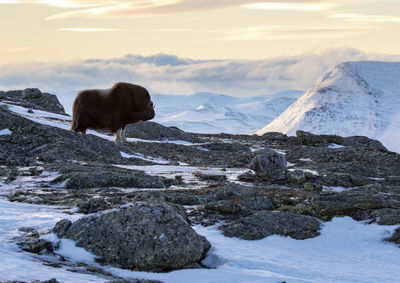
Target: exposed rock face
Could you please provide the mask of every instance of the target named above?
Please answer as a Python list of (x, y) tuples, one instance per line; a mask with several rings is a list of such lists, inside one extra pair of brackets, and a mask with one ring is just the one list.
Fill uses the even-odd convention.
[(282, 180), (286, 178), (286, 161), (285, 156), (276, 152), (272, 150), (264, 150), (262, 155), (257, 155), (253, 160), (250, 165), (250, 169), (254, 170), (256, 173), (265, 175), (269, 180)]
[(317, 135), (304, 131), (298, 130), (295, 135), (301, 140), (303, 145), (314, 146), (324, 144), (335, 144), (344, 146), (373, 148), (383, 150), (387, 150), (382, 144), (381, 142), (369, 138), (364, 136), (359, 136), (343, 137), (335, 135)]
[(369, 213), (374, 210), (381, 210), (379, 217), (383, 217), (388, 214), (393, 215), (393, 210), (383, 210), (381, 209), (389, 208), (399, 210), (400, 208), (400, 198), (398, 194), (400, 192), (400, 188), (384, 188), (378, 185), (372, 185), (338, 193), (334, 192), (323, 192), (310, 198), (310, 205), (317, 217), (326, 220), (330, 220), (336, 216), (349, 216), (360, 220), (370, 218)]
[(238, 143), (218, 143), (214, 142), (212, 143), (206, 144), (201, 147), (214, 151), (222, 151), (234, 153), (239, 153), (250, 154), (251, 152), (251, 150), (249, 146)]
[(304, 171), (300, 170), (293, 170), (295, 171), (290, 171), (288, 172), (287, 181), (290, 183), (299, 184), (303, 184), (306, 180), (306, 176)]
[(56, 95), (47, 93), (42, 93), (39, 89), (35, 88), (30, 88), (23, 90), (16, 90), (4, 92), (0, 92), (0, 100), (5, 100), (9, 101), (16, 102), (24, 107), (34, 109), (47, 111), (59, 114), (66, 114), (64, 108), (58, 100)]
[(136, 138), (150, 140), (179, 140), (186, 141), (194, 143), (202, 143), (203, 141), (198, 137), (189, 133), (187, 133), (175, 127), (166, 127), (154, 122), (150, 122), (139, 122), (132, 124), (127, 125), (126, 130), (126, 136)]
[(165, 271), (177, 269), (199, 262), (210, 248), (210, 244), (204, 237), (197, 234), (185, 220), (185, 215), (180, 214), (184, 211), (161, 201), (151, 203), (136, 203), (112, 210), (82, 218), (74, 223), (71, 223), (67, 220), (60, 221), (53, 230), (58, 236), (74, 240), (78, 246), (83, 247), (99, 257), (101, 262), (133, 270), (154, 271)]
[[(400, 185), (400, 177), (398, 173), (400, 169), (400, 155), (383, 149), (379, 146), (372, 146), (375, 141), (369, 140), (365, 146), (359, 144), (352, 146), (346, 146), (338, 148), (329, 148), (327, 144), (316, 146), (305, 146), (297, 148), (287, 153), (286, 158), (290, 162), (296, 165), (292, 167), (300, 167), (300, 168), (314, 171), (319, 174), (314, 177), (321, 185), (330, 186), (352, 187), (378, 183), (386, 185)], [(354, 141), (359, 140), (364, 138), (355, 137), (347, 137), (343, 139)], [(310, 161), (301, 161), (306, 159)]]
[[(77, 162), (89, 162), (119, 164), (127, 164), (127, 159), (122, 157), (120, 152), (123, 151), (129, 154), (134, 153), (132, 148), (128, 145), (116, 145), (112, 142), (93, 135), (86, 135), (78, 134), (58, 128), (40, 124), (34, 122), (19, 116), (13, 113), (3, 106), (0, 106), (0, 128), (7, 128), (12, 131), (12, 135), (0, 136), (2, 140), (2, 149), (0, 152), (0, 159), (5, 165), (20, 166), (28, 166), (35, 165), (39, 162), (50, 164), (62, 163), (64, 168), (66, 163)], [(141, 160), (134, 161), (140, 164), (147, 164), (152, 163)], [(131, 165), (134, 160), (130, 160)]]
[(139, 171), (135, 172), (126, 172), (115, 170), (99, 170), (96, 172), (76, 172), (72, 174), (67, 174), (63, 176), (68, 178), (66, 185), (67, 189), (97, 188), (105, 187), (146, 188), (166, 188), (173, 184), (176, 181), (163, 177), (155, 176), (151, 176)]
[(388, 240), (386, 241), (397, 243), (395, 244), (400, 245), (400, 227), (398, 228), (397, 228), (392, 236), (385, 240)]
[(380, 209), (372, 211), (370, 215), (372, 217), (376, 220), (373, 221), (381, 225), (396, 225), (400, 224), (400, 209), (382, 208), (384, 209)]
[(26, 230), (23, 228), (19, 230), (27, 233), (26, 234), (18, 238), (17, 241), (18, 246), (23, 250), (31, 253), (35, 253), (39, 254), (44, 253), (51, 252), (53, 251), (53, 247), (51, 243), (45, 240), (41, 239), (39, 239), (39, 233), (35, 230), (30, 228), (26, 229)]
[(254, 240), (263, 238), (275, 234), (285, 236), (289, 236), (295, 239), (303, 239), (315, 237), (319, 235), (320, 223), (317, 219), (311, 217), (288, 212), (281, 212), (261, 211), (242, 219), (237, 220), (227, 224), (222, 225), (220, 228), (223, 232), (225, 236), (242, 238), (248, 240)]

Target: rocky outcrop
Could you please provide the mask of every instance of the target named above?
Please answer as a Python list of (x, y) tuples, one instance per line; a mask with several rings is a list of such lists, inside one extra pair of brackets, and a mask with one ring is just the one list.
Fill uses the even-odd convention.
[(386, 239), (387, 241), (392, 242), (400, 246), (400, 227), (398, 228), (397, 228), (392, 236)]
[(334, 144), (344, 146), (373, 148), (383, 150), (387, 150), (382, 144), (381, 142), (369, 138), (364, 136), (359, 136), (343, 137), (335, 135), (316, 135), (305, 131), (297, 130), (296, 135), (301, 141), (303, 145), (314, 146), (321, 145)]
[(195, 143), (203, 143), (203, 140), (196, 136), (185, 132), (176, 127), (166, 127), (154, 122), (139, 122), (132, 124), (127, 125), (126, 130), (126, 136), (129, 137), (142, 139), (149, 140), (161, 140), (159, 141), (167, 140), (171, 140), (175, 141), (180, 140)]
[(210, 244), (204, 237), (197, 234), (185, 220), (184, 210), (163, 202), (137, 202), (119, 208), (84, 217), (73, 223), (63, 220), (57, 223), (53, 230), (59, 237), (75, 240), (77, 246), (82, 247), (95, 254), (100, 262), (133, 270), (154, 271), (166, 271), (183, 268), (196, 263), (203, 259), (210, 248)]
[(21, 90), (5, 91), (7, 92), (0, 91), (0, 101), (5, 100), (9, 102), (17, 103), (17, 105), (20, 105), (26, 108), (41, 110), (66, 115), (64, 108), (59, 101), (56, 95), (47, 93), (42, 93), (39, 89), (35, 88), (29, 88), (27, 89)]
[(41, 236), (40, 235), (37, 231), (32, 228), (24, 228), (24, 227), (19, 229), (19, 231), (24, 232), (25, 232), (25, 235), (21, 236), (16, 239), (17, 243), (18, 246), (23, 250), (32, 253), (40, 254), (44, 253), (48, 253), (53, 251), (53, 247), (51, 243), (45, 240), (38, 238)]
[[(294, 165), (290, 169), (300, 168), (309, 171), (316, 172), (315, 178), (321, 185), (330, 186), (352, 187), (378, 183), (385, 185), (400, 185), (400, 177), (398, 173), (400, 169), (400, 155), (396, 153), (385, 150), (379, 147), (367, 146), (347, 146), (336, 148), (330, 148), (326, 146), (304, 146), (288, 152), (286, 155), (287, 160)], [(357, 140), (359, 137), (348, 137), (349, 140)]]
[(272, 150), (264, 150), (261, 152), (252, 161), (250, 165), (250, 169), (254, 170), (258, 174), (265, 175), (267, 179), (272, 181), (283, 180), (286, 178), (286, 160), (284, 155), (276, 152)]
[[(384, 188), (378, 185), (372, 185), (338, 193), (336, 192), (323, 192), (310, 198), (309, 203), (315, 214), (318, 217), (325, 220), (330, 220), (334, 217), (341, 216), (350, 216), (358, 220), (362, 220), (370, 218), (370, 213), (374, 210), (373, 214), (377, 217), (383, 218), (390, 217), (384, 215), (393, 215), (393, 209), (398, 211), (400, 208), (400, 199), (399, 195), (400, 191), (400, 187), (396, 188)], [(382, 210), (388, 208), (391, 210)], [(378, 214), (377, 210), (381, 210)]]
[[(121, 144), (117, 145), (112, 142), (93, 135), (84, 135), (65, 130), (58, 128), (36, 123), (13, 113), (4, 106), (0, 106), (0, 128), (9, 128), (13, 134), (9, 135), (0, 136), (2, 142), (0, 154), (0, 160), (4, 165), (19, 166), (31, 166), (40, 163), (53, 164), (62, 163), (64, 167), (66, 163), (89, 162), (121, 164), (126, 164), (128, 159), (121, 157), (121, 151), (130, 154), (134, 153), (133, 149), (129, 145)], [(137, 159), (136, 164), (150, 164), (152, 163)], [(130, 165), (135, 161), (130, 160)]]
[(65, 187), (69, 189), (100, 188), (109, 187), (136, 188), (166, 188), (177, 182), (174, 180), (159, 176), (151, 176), (141, 171), (136, 171), (119, 168), (105, 167), (98, 167), (91, 170), (88, 168), (84, 168), (80, 172), (79, 169), (83, 166), (76, 166), (76, 170), (70, 171), (65, 173), (60, 177), (54, 180), (53, 183), (58, 183), (66, 181)]
[(276, 234), (276, 235), (289, 236), (295, 239), (303, 239), (315, 237), (319, 235), (320, 223), (318, 220), (312, 217), (288, 212), (260, 211), (249, 216), (223, 225), (220, 228), (225, 236), (232, 237), (238, 237), (247, 240), (254, 240), (259, 239)]

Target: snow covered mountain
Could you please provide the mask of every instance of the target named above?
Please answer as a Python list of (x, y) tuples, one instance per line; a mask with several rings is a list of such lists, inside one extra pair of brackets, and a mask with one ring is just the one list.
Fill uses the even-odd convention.
[(338, 65), (321, 76), (311, 89), (300, 98), (276, 119), (256, 133), (261, 135), (266, 132), (277, 131), (292, 135), (299, 129), (318, 134), (338, 134), (343, 136), (356, 135), (362, 135), (381, 140), (385, 146), (392, 150), (400, 151), (400, 62), (383, 62), (366, 61), (362, 62), (349, 62)]
[(207, 93), (198, 93), (190, 96), (178, 95), (152, 94), (152, 98), (156, 105), (156, 116), (154, 121), (167, 126), (175, 126), (180, 128), (185, 131), (200, 133), (221, 133), (246, 134), (253, 133), (258, 129), (265, 125), (265, 121), (271, 121), (275, 118), (294, 102), (303, 92), (294, 90), (269, 95), (245, 98), (239, 98), (219, 94)]

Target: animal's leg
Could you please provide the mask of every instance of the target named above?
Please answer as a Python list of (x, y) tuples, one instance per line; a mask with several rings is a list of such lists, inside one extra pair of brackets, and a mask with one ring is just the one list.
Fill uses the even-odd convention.
[(122, 130), (120, 129), (119, 129), (114, 133), (113, 134), (115, 138), (115, 142), (117, 142), (115, 143), (122, 142), (122, 139), (121, 134)]
[(123, 128), (121, 132), (121, 137), (123, 142), (128, 142), (128, 141), (125, 135), (125, 128)]

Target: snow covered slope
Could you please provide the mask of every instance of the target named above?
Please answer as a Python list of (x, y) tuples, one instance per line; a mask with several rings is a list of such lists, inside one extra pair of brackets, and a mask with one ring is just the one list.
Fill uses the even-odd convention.
[(275, 118), (294, 102), (303, 93), (299, 91), (287, 91), (269, 95), (245, 98), (240, 98), (217, 94), (209, 93), (198, 93), (190, 96), (157, 94), (153, 94), (152, 98), (156, 105), (156, 116), (154, 121), (167, 126), (175, 126), (187, 132), (206, 133), (225, 133), (240, 134), (253, 133), (264, 125), (266, 121), (271, 121)]
[(314, 86), (276, 119), (256, 133), (261, 135), (266, 132), (277, 131), (292, 135), (299, 129), (318, 134), (338, 134), (343, 136), (356, 135), (363, 135), (380, 140), (391, 150), (400, 151), (400, 62), (380, 62), (367, 61), (363, 62), (349, 62), (338, 65), (321, 76)]

